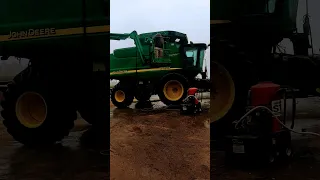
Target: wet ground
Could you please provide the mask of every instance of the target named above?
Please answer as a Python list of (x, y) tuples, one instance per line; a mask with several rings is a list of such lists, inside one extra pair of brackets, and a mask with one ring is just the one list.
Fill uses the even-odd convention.
[(99, 152), (88, 149), (80, 148), (79, 138), (88, 126), (88, 124), (80, 118), (76, 121), (76, 125), (69, 136), (64, 139), (61, 144), (58, 144), (53, 147), (34, 150), (26, 148), (19, 143), (13, 140), (11, 136), (6, 131), (1, 122), (0, 129), (0, 180), (68, 180), (72, 179), (83, 180), (106, 180), (109, 176), (108, 170), (109, 166), (106, 162), (108, 161), (107, 156), (103, 156)]
[(2, 123), (2, 118), (0, 115), (0, 180), (74, 180), (104, 180), (109, 178), (109, 163), (107, 163), (110, 156), (103, 155), (99, 152), (88, 148), (84, 148), (80, 146), (80, 137), (90, 126), (79, 116), (78, 120), (75, 121), (75, 126), (68, 137), (67, 137), (60, 143), (53, 147), (40, 149), (29, 149), (14, 140), (7, 132)]
[(65, 138), (62, 143), (54, 147), (43, 149), (34, 150), (26, 148), (14, 140), (6, 131), (1, 122), (0, 125), (0, 179), (19, 180), (68, 180), (72, 179), (79, 180), (104, 180), (109, 178), (119, 180), (130, 180), (151, 179), (155, 180), (178, 179), (209, 179), (209, 163), (210, 159), (209, 152), (209, 129), (205, 125), (204, 121), (208, 118), (205, 113), (200, 117), (194, 117), (180, 116), (179, 111), (173, 110), (166, 110), (164, 105), (158, 102), (154, 102), (156, 111), (135, 111), (131, 109), (125, 110), (121, 110), (111, 107), (110, 111), (111, 117), (111, 153), (110, 157), (111, 165), (111, 174), (108, 173), (109, 167), (108, 159), (109, 155), (108, 153), (85, 149), (80, 146), (80, 138), (84, 131), (88, 128), (88, 124), (79, 117), (69, 137)]
[[(122, 110), (111, 108), (112, 119), (110, 123), (111, 127), (111, 145), (110, 168), (110, 173), (111, 179), (116, 179), (123, 180), (127, 179), (134, 180), (148, 179), (157, 180), (180, 180), (209, 179), (210, 173), (210, 151), (209, 140), (210, 136), (207, 122), (209, 118), (206, 113), (200, 116), (181, 116), (179, 111), (171, 109), (164, 109), (165, 106), (160, 102), (156, 102), (153, 111), (143, 111), (128, 109), (125, 114)], [(208, 108), (208, 100), (203, 105)]]
[[(148, 179), (182, 179), (209, 179), (209, 131), (205, 122), (208, 118), (206, 114), (199, 117), (180, 116), (178, 111), (165, 109), (163, 104), (156, 102), (154, 111), (120, 110), (111, 107), (111, 152), (110, 159), (111, 179), (123, 180)], [(33, 150), (25, 148), (9, 136), (2, 125), (0, 125), (0, 179), (25, 180), (41, 180), (74, 179), (85, 180), (108, 179), (108, 154), (104, 155), (92, 150), (81, 148), (78, 140), (88, 125), (80, 118), (76, 122), (76, 126), (67, 138), (63, 140), (62, 144), (49, 149), (43, 149)], [(296, 180), (320, 180), (320, 138), (298, 135), (294, 135), (293, 143), (295, 150), (294, 159), (288, 164), (280, 164), (276, 166), (260, 169), (255, 169), (243, 167), (229, 167), (225, 165), (223, 152), (213, 151), (211, 158), (213, 158), (211, 179), (224, 180), (261, 180), (289, 179)], [(298, 100), (296, 131), (304, 128), (309, 131), (320, 132), (320, 98), (312, 98), (307, 100)]]
[[(292, 161), (289, 163), (279, 163), (271, 167), (257, 168), (259, 167), (254, 168), (247, 166), (235, 167), (227, 166), (224, 160), (224, 153), (219, 151), (213, 151), (211, 158), (213, 158), (212, 166), (211, 178), (218, 180), (283, 180), (287, 179), (296, 180), (320, 180), (320, 137), (310, 136), (305, 136), (293, 134), (293, 141), (294, 155)], [(299, 99), (297, 106), (297, 117), (295, 130), (300, 131), (303, 129), (314, 132), (320, 133), (320, 113), (319, 109), (320, 105), (320, 98), (311, 98), (309, 99)]]

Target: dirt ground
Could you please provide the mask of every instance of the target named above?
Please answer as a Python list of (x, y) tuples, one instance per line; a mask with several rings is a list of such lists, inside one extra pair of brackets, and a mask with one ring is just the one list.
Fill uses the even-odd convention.
[(127, 110), (111, 109), (111, 138), (110, 174), (111, 180), (124, 180), (128, 179), (133, 180), (180, 180), (210, 179), (210, 133), (208, 127), (208, 117), (206, 113), (201, 116), (195, 117), (185, 116), (181, 116), (178, 110), (160, 110), (164, 106), (159, 103), (154, 103), (159, 106), (154, 108), (159, 110), (157, 111), (147, 112), (130, 109)]
[(95, 151), (91, 149), (80, 146), (80, 138), (89, 127), (89, 125), (79, 116), (78, 120), (75, 121), (75, 126), (68, 137), (67, 137), (60, 143), (53, 147), (38, 149), (29, 149), (14, 140), (7, 132), (2, 123), (2, 118), (0, 115), (0, 180), (74, 180), (104, 180), (109, 179), (109, 162), (109, 155), (102, 155), (99, 151)]
[[(34, 150), (25, 148), (11, 137), (0, 122), (0, 180), (68, 180), (72, 179), (83, 180), (101, 180), (110, 179), (121, 180), (150, 179), (154, 180), (161, 179), (185, 180), (194, 179), (239, 180), (320, 180), (320, 138), (293, 134), (294, 158), (289, 164), (280, 164), (266, 168), (255, 168), (243, 166), (239, 167), (229, 167), (224, 162), (224, 153), (216, 150), (212, 150), (211, 158), (209, 154), (209, 130), (205, 122), (208, 118), (206, 114), (196, 118), (185, 116), (180, 116), (176, 110), (162, 110), (163, 105), (159, 104), (154, 111), (120, 110), (110, 107), (111, 122), (111, 144), (110, 165), (108, 164), (109, 154), (101, 154), (89, 149), (81, 148), (79, 139), (88, 125), (80, 118), (76, 121), (76, 125), (68, 137), (63, 140), (61, 144), (49, 149), (42, 149)], [(296, 130), (306, 129), (308, 131), (320, 132), (320, 98), (311, 98), (309, 100), (298, 100)], [(111, 173), (107, 173), (110, 167)], [(212, 161), (210, 166), (210, 158)]]
[[(72, 132), (61, 143), (54, 147), (34, 150), (23, 147), (21, 144), (13, 140), (0, 122), (0, 180), (68, 180), (72, 179), (81, 180), (104, 180), (109, 179), (124, 180), (146, 180), (151, 179), (155, 180), (178, 179), (184, 180), (203, 179), (209, 179), (209, 173), (210, 151), (209, 147), (210, 139), (208, 124), (206, 127), (204, 121), (208, 118), (205, 114), (198, 118), (183, 116), (181, 117), (177, 111), (173, 110), (169, 110), (163, 111), (159, 109), (153, 112), (137, 112), (131, 109), (125, 110), (120, 110), (110, 107), (111, 121), (111, 153), (110, 157), (111, 165), (109, 165), (109, 153), (105, 152), (99, 152), (81, 147), (79, 139), (88, 127), (87, 123), (79, 117)], [(112, 171), (109, 175), (109, 167)]]
[(76, 121), (76, 125), (70, 135), (63, 140), (62, 143), (50, 148), (38, 149), (30, 149), (26, 148), (19, 143), (13, 140), (1, 123), (0, 128), (0, 180), (69, 180), (73, 179), (82, 180), (103, 180), (108, 179), (109, 175), (108, 171), (109, 169), (108, 156), (104, 156), (93, 150), (81, 148), (79, 144), (79, 139), (84, 131), (82, 130), (87, 128), (87, 123), (80, 119)]
[[(294, 134), (292, 133), (294, 153), (293, 159), (288, 163), (278, 163), (273, 166), (261, 168), (257, 167), (254, 168), (243, 164), (239, 166), (230, 167), (225, 164), (224, 157), (224, 153), (216, 150), (212, 150), (211, 159), (212, 157), (211, 167), (212, 169), (211, 174), (211, 178), (217, 180), (284, 180), (288, 179), (293, 180), (320, 180), (320, 137), (310, 136), (305, 136)], [(319, 109), (320, 105), (320, 98), (311, 98), (309, 99), (302, 99), (298, 100), (297, 109), (297, 118), (295, 128), (295, 130), (300, 131), (303, 129), (313, 132), (320, 133), (320, 113)]]

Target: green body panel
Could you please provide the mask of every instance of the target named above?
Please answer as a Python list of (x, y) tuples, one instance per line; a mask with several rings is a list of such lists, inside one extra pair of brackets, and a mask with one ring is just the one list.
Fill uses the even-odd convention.
[[(129, 36), (135, 41), (136, 47), (133, 47), (117, 49), (110, 55), (110, 78), (120, 80), (130, 78), (128, 79), (137, 78), (147, 80), (157, 80), (169, 73), (178, 73), (183, 75), (188, 78), (193, 78), (201, 72), (204, 58), (204, 52), (206, 48), (206, 44), (194, 44), (192, 45), (188, 44), (188, 39), (185, 34), (173, 31), (164, 31), (145, 33), (138, 35), (135, 31)], [(165, 42), (161, 48), (163, 55), (161, 58), (155, 56), (155, 50), (157, 50), (153, 41), (153, 37), (160, 34), (163, 37)], [(116, 40), (122, 40), (127, 38), (130, 34), (123, 34), (123, 35), (111, 33), (111, 39)], [(194, 51), (193, 56), (188, 58), (192, 65), (186, 66), (186, 51), (190, 51)], [(199, 57), (196, 55), (200, 54)]]
[(193, 79), (199, 72), (199, 70), (197, 69), (190, 69), (186, 70), (181, 68), (168, 68), (170, 67), (164, 68), (157, 68), (143, 67), (139, 68), (141, 69), (135, 70), (136, 69), (131, 70), (117, 71), (119, 72), (112, 74), (111, 72), (112, 79), (116, 79), (120, 80), (124, 79), (124, 80), (128, 78), (129, 79), (136, 78), (140, 80), (154, 80), (156, 81), (160, 79), (167, 74), (171, 73), (175, 73), (183, 75), (188, 79)]
[[(211, 20), (225, 20), (234, 21), (243, 18), (243, 16), (250, 15), (261, 14), (272, 13), (274, 12), (275, 4), (277, 0), (244, 0), (246, 1), (240, 0), (211, 0), (210, 2)], [(277, 22), (273, 22), (279, 26), (278, 32), (280, 31), (285, 32), (289, 32), (295, 30), (296, 28), (297, 9), (299, 0), (284, 0), (284, 9), (282, 9), (283, 12), (279, 18), (277, 18)], [(220, 25), (218, 24), (213, 24), (213, 28)]]
[[(133, 47), (128, 47), (130, 48), (123, 48), (114, 50), (114, 53), (110, 55), (110, 72), (112, 72), (122, 70), (129, 70), (139, 68), (137, 69), (146, 68), (150, 68), (150, 66), (143, 66), (141, 59), (137, 54), (137, 48)], [(171, 66), (169, 67), (176, 68), (180, 68), (182, 67), (181, 56), (179, 53), (179, 45), (175, 44), (173, 46), (169, 45), (165, 47), (166, 51), (167, 51), (169, 56), (170, 56), (170, 60), (166, 60), (171, 62)], [(150, 58), (150, 52), (152, 52), (152, 50), (149, 46), (145, 45), (143, 45), (142, 47), (143, 51), (143, 55), (144, 54), (146, 58)], [(154, 59), (155, 62), (160, 61), (165, 61), (165, 59), (161, 58), (157, 59)]]
[(239, 17), (239, 16), (247, 14), (250, 10), (251, 8), (251, 11), (259, 12), (264, 11), (264, 1), (266, 0), (244, 0), (246, 1), (240, 0), (211, 0), (210, 3), (210, 12), (211, 20), (233, 20)]
[[(118, 49), (114, 50), (114, 51), (113, 55), (117, 58), (135, 57), (137, 56), (137, 49), (134, 47), (128, 47), (130, 48), (126, 48)], [(143, 50), (143, 54), (146, 56), (150, 55), (149, 54), (149, 46), (142, 46)]]
[[(168, 73), (172, 72), (180, 72), (179, 69), (171, 69), (173, 70), (165, 69), (152, 68), (148, 67), (140, 67), (139, 71), (134, 69), (130, 70), (126, 70), (118, 72), (119, 73), (112, 74), (112, 77), (115, 79), (121, 79), (129, 77), (137, 77), (140, 79), (153, 79), (159, 77), (161, 77)], [(144, 71), (141, 71), (142, 70)]]
[[(51, 1), (31, 0), (27, 1), (17, 0), (2, 0), (0, 3), (0, 55), (7, 56), (15, 56), (29, 58), (37, 58), (45, 53), (52, 54), (68, 53), (71, 54), (83, 52), (84, 47), (89, 56), (100, 57), (91, 59), (102, 64), (107, 59), (109, 48), (109, 1), (100, 0), (92, 1), (77, 1), (73, 0), (67, 1), (59, 0)], [(12, 32), (19, 32), (20, 36), (16, 36), (16, 38), (8, 38)], [(86, 29), (86, 41), (84, 34), (84, 23), (85, 21)], [(49, 28), (52, 32), (47, 31)]]

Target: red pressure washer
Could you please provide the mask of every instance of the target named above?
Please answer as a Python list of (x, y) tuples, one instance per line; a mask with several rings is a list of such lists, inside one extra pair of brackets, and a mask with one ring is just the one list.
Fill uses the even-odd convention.
[(181, 114), (196, 114), (202, 112), (201, 103), (198, 99), (197, 97), (199, 92), (198, 89), (199, 88), (192, 87), (194, 88), (189, 88), (187, 92), (188, 94), (188, 96), (182, 101), (181, 108), (180, 107)]
[(292, 123), (290, 128), (293, 129), (294, 123), (296, 102), (293, 89), (287, 88), (281, 88), (280, 85), (269, 82), (262, 82), (252, 86), (249, 92), (249, 104), (247, 113), (240, 119), (234, 122), (235, 126), (234, 133), (226, 138), (226, 158), (232, 162), (238, 158), (244, 157), (251, 160), (257, 160), (260, 162), (272, 163), (277, 159), (282, 158), (287, 159), (292, 156), (291, 139), (291, 131), (286, 127), (287, 111), (287, 98), (292, 98)]

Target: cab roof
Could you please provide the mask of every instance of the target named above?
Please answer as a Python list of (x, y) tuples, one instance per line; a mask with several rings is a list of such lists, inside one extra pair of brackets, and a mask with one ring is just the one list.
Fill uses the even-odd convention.
[(168, 30), (166, 31), (159, 31), (155, 32), (143, 33), (139, 34), (139, 37), (142, 42), (147, 38), (151, 38), (158, 34), (160, 34), (164, 37), (169, 39), (169, 42), (176, 42), (177, 39), (179, 39), (179, 44), (188, 44), (188, 39), (186, 34), (180, 32)]

